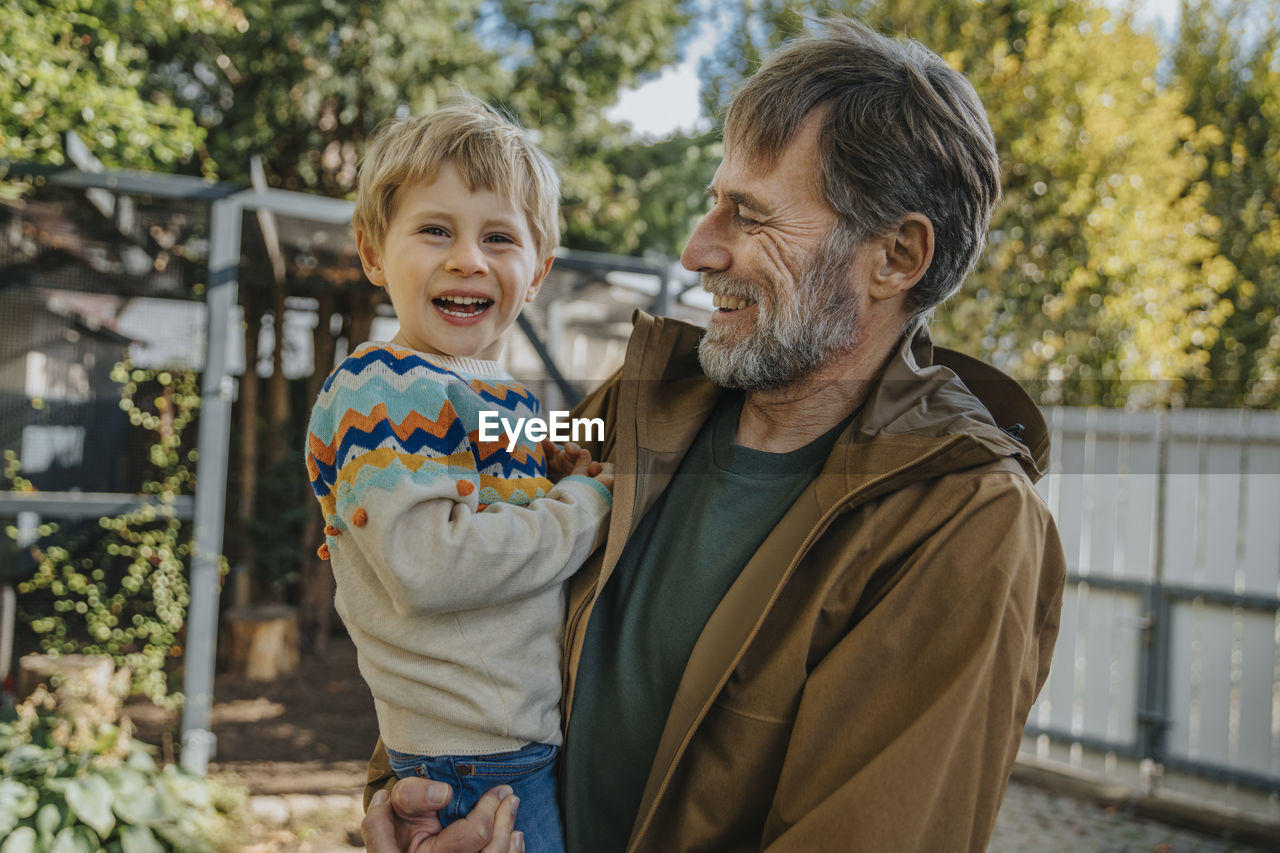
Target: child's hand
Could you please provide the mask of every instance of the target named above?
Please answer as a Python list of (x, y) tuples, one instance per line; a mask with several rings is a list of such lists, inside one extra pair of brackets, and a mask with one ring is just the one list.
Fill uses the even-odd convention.
[(603, 463), (592, 460), (588, 452), (584, 450), (576, 462), (570, 473), (574, 475), (591, 477), (612, 492), (614, 484), (614, 465), (608, 462)]
[(546, 460), (547, 468), (547, 477), (553, 484), (572, 473), (576, 473), (575, 466), (581, 458), (590, 459), (590, 453), (573, 442), (566, 443), (563, 448), (548, 439), (544, 439), (541, 443)]

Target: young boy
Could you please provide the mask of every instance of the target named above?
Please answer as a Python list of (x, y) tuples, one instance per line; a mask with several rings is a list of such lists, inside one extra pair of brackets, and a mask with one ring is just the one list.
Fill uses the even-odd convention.
[(480, 440), (480, 413), (491, 410), (513, 422), (540, 414), (539, 400), (497, 365), (504, 334), (547, 276), (558, 239), (558, 181), (552, 166), (521, 131), (478, 101), (466, 98), (428, 116), (386, 123), (374, 134), (361, 167), (354, 223), (360, 259), (371, 283), (387, 288), (401, 325), (392, 342), (360, 345), (326, 380), (312, 413), (308, 437), (307, 470), (327, 521), (321, 555), (330, 558), (337, 583), (336, 606), (357, 646), (361, 671), (372, 691), (382, 737), (398, 776), (419, 774), (454, 785), (455, 797), (441, 816), (445, 823), (466, 815), (483, 792), (505, 782), (519, 799), (518, 825), (531, 852), (563, 849), (555, 788), (560, 729), (562, 585), (601, 540), (611, 504), (612, 470), (572, 445), (553, 455), (551, 483), (544, 448), (526, 438), (509, 453), (505, 435), (493, 443)]

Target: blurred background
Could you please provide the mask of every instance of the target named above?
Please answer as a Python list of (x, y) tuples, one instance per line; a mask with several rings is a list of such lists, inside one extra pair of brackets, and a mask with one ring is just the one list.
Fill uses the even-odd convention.
[[(17, 657), (28, 652), (105, 654), (130, 667), (134, 691), (173, 715), (156, 732), (212, 759), (217, 697), (251, 682), (278, 685), (346, 652), (327, 563), (313, 556), (322, 531), (302, 466), (303, 426), (320, 381), (353, 344), (394, 334), (394, 314), (361, 273), (348, 223), (357, 167), (368, 135), (387, 116), (424, 113), (461, 88), (501, 106), (533, 131), (564, 179), (563, 248), (550, 281), (505, 354), (513, 372), (537, 386), (549, 409), (572, 402), (620, 362), (634, 307), (702, 322), (711, 306), (677, 261), (721, 154), (717, 124), (734, 87), (776, 45), (830, 12), (856, 15), (881, 31), (915, 37), (969, 76), (986, 105), (1000, 149), (1004, 193), (981, 265), (932, 324), (935, 341), (991, 361), (1031, 389), (1055, 431), (1054, 473), (1039, 486), (1061, 524), (1071, 569), (1054, 672), (1032, 716), (1020, 771), (1119, 786), (1115, 802), (1206, 804), (1253, 827), (1280, 824), (1280, 180), (1280, 21), (1273, 1), (883, 0), (837, 3), (760, 0), (262, 0), (0, 0), (0, 442), (3, 446), (0, 664), (19, 695)], [(216, 647), (217, 671), (238, 682), (208, 691)]]

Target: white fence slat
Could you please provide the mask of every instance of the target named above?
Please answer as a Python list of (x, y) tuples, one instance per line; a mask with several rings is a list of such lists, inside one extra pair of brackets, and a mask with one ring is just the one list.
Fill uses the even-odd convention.
[(1057, 497), (1056, 517), (1069, 571), (1080, 571), (1081, 561), (1080, 544), (1084, 522), (1084, 475), (1085, 451), (1083, 439), (1076, 437), (1064, 436), (1060, 454), (1061, 466), (1056, 485)]
[(1253, 445), (1248, 448), (1247, 465), (1246, 499), (1242, 508), (1245, 522), (1242, 562), (1244, 592), (1273, 596), (1280, 590), (1280, 446)]
[(1158, 474), (1158, 449), (1155, 433), (1145, 436), (1133, 436), (1127, 447), (1127, 464), (1128, 472), (1123, 485), (1125, 495), (1124, 518), (1120, 535), (1124, 557), (1123, 565), (1117, 576), (1150, 582), (1154, 577), (1154, 548), (1158, 499), (1160, 482)]
[(1239, 699), (1239, 731), (1236, 764), (1253, 771), (1280, 775), (1280, 745), (1272, 731), (1274, 694), (1273, 684), (1276, 670), (1276, 640), (1277, 618), (1274, 614), (1244, 613), (1242, 618)]
[(1112, 639), (1111, 677), (1108, 700), (1109, 714), (1107, 740), (1119, 743), (1134, 743), (1137, 738), (1139, 660), (1140, 648), (1145, 639), (1144, 624), (1142, 618), (1142, 600), (1138, 595), (1118, 593), (1113, 595), (1114, 607), (1114, 620), (1111, 627)]
[(1072, 731), (1074, 696), (1075, 698), (1076, 645), (1078, 612), (1076, 587), (1068, 585), (1064, 593), (1059, 634), (1056, 643), (1049, 682), (1042, 691), (1041, 702), (1047, 697), (1050, 710), (1047, 727), (1062, 731)]
[(1107, 737), (1111, 680), (1115, 618), (1114, 595), (1109, 592), (1090, 588), (1083, 609), (1082, 630), (1088, 639), (1086, 664), (1081, 685), (1084, 691), (1083, 728), (1081, 734), (1102, 739)]
[(1199, 710), (1193, 703), (1193, 607), (1174, 607), (1170, 612), (1170, 660), (1168, 690), (1168, 707), (1169, 727), (1167, 735), (1167, 749), (1170, 754), (1181, 757), (1192, 757), (1192, 713)]
[(1086, 476), (1087, 505), (1089, 510), (1086, 525), (1086, 535), (1082, 539), (1082, 548), (1087, 547), (1089, 574), (1113, 577), (1125, 561), (1116, 559), (1120, 526), (1125, 520), (1127, 507), (1121, 503), (1125, 492), (1120, 474), (1120, 442), (1118, 437), (1104, 435), (1095, 438), (1091, 463), (1094, 472)]
[(1201, 490), (1203, 483), (1200, 476), (1201, 448), (1196, 441), (1170, 441), (1167, 449), (1169, 473), (1165, 480), (1165, 493), (1164, 497), (1165, 519), (1163, 559), (1163, 578), (1167, 583), (1193, 585), (1197, 582), (1201, 533), (1203, 500)]
[(1234, 613), (1229, 607), (1205, 606), (1200, 609), (1199, 641), (1202, 649), (1199, 697), (1199, 759), (1223, 765), (1229, 764), (1229, 744)]
[(1239, 560), (1242, 480), (1240, 471), (1241, 455), (1239, 446), (1214, 441), (1204, 448), (1206, 472), (1203, 476), (1203, 490), (1205, 501), (1202, 509), (1204, 538), (1199, 547), (1198, 579), (1205, 588), (1234, 591)]

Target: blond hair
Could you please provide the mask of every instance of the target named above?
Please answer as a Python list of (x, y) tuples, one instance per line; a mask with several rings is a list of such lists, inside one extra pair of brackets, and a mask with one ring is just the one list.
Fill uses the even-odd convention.
[(527, 219), (540, 263), (549, 258), (560, 242), (558, 217), (560, 186), (554, 167), (520, 127), (475, 97), (466, 96), (452, 99), (428, 115), (383, 121), (373, 132), (359, 170), (357, 198), (352, 224), (378, 246), (382, 246), (401, 187), (412, 183), (433, 181), (442, 165), (448, 162), (457, 168), (469, 192), (492, 191), (522, 206)]

